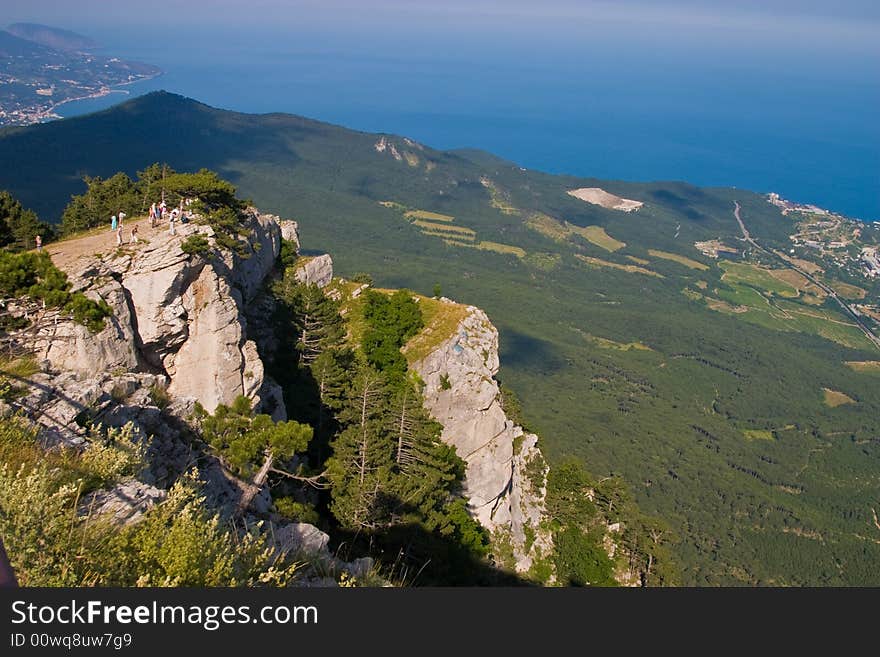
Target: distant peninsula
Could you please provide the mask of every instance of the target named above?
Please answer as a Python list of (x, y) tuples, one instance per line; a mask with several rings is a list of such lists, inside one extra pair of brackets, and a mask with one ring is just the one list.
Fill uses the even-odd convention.
[(57, 118), (56, 109), (64, 103), (107, 95), (116, 87), (158, 76), (163, 72), (155, 66), (94, 54), (99, 45), (89, 37), (65, 30), (38, 24), (18, 23), (0, 31), (0, 126), (27, 125)]

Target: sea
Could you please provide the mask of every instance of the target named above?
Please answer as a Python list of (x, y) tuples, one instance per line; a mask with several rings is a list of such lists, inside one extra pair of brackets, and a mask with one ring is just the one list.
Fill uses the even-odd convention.
[(536, 26), (493, 30), (483, 21), (465, 28), (448, 24), (405, 30), (392, 25), (358, 27), (342, 20), (341, 27), (332, 23), (279, 28), (257, 24), (203, 30), (196, 26), (83, 30), (103, 43), (107, 53), (160, 66), (163, 76), (131, 85), (106, 97), (67, 104), (59, 110), (64, 117), (92, 112), (158, 88), (188, 96), (216, 107), (253, 113), (290, 112), (364, 131), (400, 134), (440, 149), (469, 147), (487, 150), (527, 168), (591, 177), (632, 181), (682, 180), (703, 186), (730, 186), (777, 193), (790, 200), (813, 204), (863, 220), (880, 220), (880, 46), (851, 43), (839, 34), (829, 43), (810, 34), (781, 37), (766, 29), (757, 33), (703, 30), (670, 34), (644, 26)]

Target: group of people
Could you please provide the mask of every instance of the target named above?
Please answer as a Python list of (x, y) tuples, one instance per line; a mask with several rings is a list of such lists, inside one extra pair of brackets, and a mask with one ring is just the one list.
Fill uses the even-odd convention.
[[(176, 235), (175, 222), (187, 223), (192, 217), (192, 212), (185, 208), (193, 203), (191, 199), (181, 199), (179, 205), (169, 210), (164, 198), (159, 203), (153, 202), (150, 207), (149, 216), (151, 228), (155, 228), (164, 221), (168, 221), (169, 234)], [(121, 209), (118, 214), (111, 216), (111, 230), (116, 233), (117, 246), (124, 245), (123, 232), (124, 226), (123, 222), (127, 215)], [(131, 229), (131, 243), (138, 243), (138, 226), (134, 225)]]

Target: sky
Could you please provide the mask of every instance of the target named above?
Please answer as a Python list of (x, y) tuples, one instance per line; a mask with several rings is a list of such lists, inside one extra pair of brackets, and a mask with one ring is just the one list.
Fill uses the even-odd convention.
[(402, 21), (415, 23), (441, 21), (462, 24), (472, 21), (492, 20), (524, 25), (538, 17), (574, 20), (609, 20), (674, 25), (700, 25), (724, 23), (746, 29), (779, 29), (778, 20), (819, 31), (831, 32), (848, 30), (866, 35), (880, 25), (880, 4), (875, 0), (737, 0), (733, 2), (709, 0), (547, 0), (537, 3), (532, 0), (445, 0), (441, 2), (413, 0), (224, 0), (152, 0), (148, 3), (128, 0), (3, 0), (0, 22), (33, 21), (79, 25), (142, 25), (145, 21), (162, 24), (169, 22), (208, 25), (241, 25), (270, 20), (275, 25), (295, 24), (305, 20), (339, 21), (340, 15), (372, 23)]

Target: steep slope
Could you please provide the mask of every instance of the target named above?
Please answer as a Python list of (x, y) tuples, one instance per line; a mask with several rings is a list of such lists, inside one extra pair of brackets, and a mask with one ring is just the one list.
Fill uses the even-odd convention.
[(467, 465), (465, 492), (475, 517), (493, 533), (496, 541), (508, 541), (513, 548), (516, 570), (527, 573), (535, 558), (547, 557), (551, 549), (551, 538), (541, 525), (544, 515), (545, 481), (547, 468), (536, 435), (527, 433), (508, 419), (501, 405), (499, 387), (494, 377), (499, 370), (498, 333), (483, 310), (468, 306), (464, 317), (456, 326), (451, 336), (412, 366), (425, 382), (425, 406), (443, 426), (442, 439), (453, 446)]
[[(664, 517), (674, 528), (686, 583), (876, 583), (880, 555), (872, 519), (873, 482), (880, 460), (877, 443), (880, 389), (870, 371), (845, 364), (877, 361), (876, 351), (838, 309), (749, 248), (733, 214), (735, 200), (752, 237), (766, 248), (788, 254), (800, 220), (745, 190), (696, 188), (682, 183), (625, 183), (540, 174), (480, 152), (439, 152), (401, 137), (363, 134), (289, 115), (250, 116), (217, 110), (170, 94), (153, 94), (92, 116), (0, 133), (0, 160), (17, 163), (0, 172), (0, 182), (47, 218), (57, 218), (70, 194), (84, 191), (77, 177), (135, 170), (162, 159), (179, 169), (217, 168), (264, 208), (299, 220), (315, 250), (332, 252), (339, 273), (372, 272), (382, 287), (407, 287), (426, 294), (438, 282), (446, 295), (484, 309), (500, 331), (501, 380), (519, 394), (551, 464), (566, 456), (577, 456), (597, 475), (623, 474), (646, 511)], [(590, 187), (645, 204), (631, 214), (586, 203), (567, 192)], [(880, 282), (860, 279), (802, 250), (827, 277), (859, 287), (876, 306)], [(823, 388), (844, 393), (859, 403), (830, 407), (824, 403)], [(861, 238), (877, 241), (875, 231), (866, 225)]]
[[(284, 413), (279, 394), (263, 377), (263, 366), (253, 341), (247, 338), (244, 310), (273, 266), (280, 249), (281, 233), (277, 218), (251, 209), (245, 227), (252, 236), (246, 257), (228, 252), (210, 261), (184, 254), (178, 244), (193, 233), (213, 237), (212, 228), (193, 224), (181, 225), (173, 236), (163, 229), (149, 230), (146, 223), (142, 241), (105, 255), (88, 254), (65, 263), (75, 289), (108, 302), (115, 312), (109, 326), (95, 336), (89, 335), (88, 328), (70, 321), (47, 325), (33, 336), (32, 349), (59, 370), (83, 374), (118, 369), (159, 373), (167, 377), (171, 395), (196, 399), (211, 412), (220, 403), (230, 404), (239, 394), (265, 401), (283, 419)], [(62, 242), (51, 250), (58, 256), (65, 254), (66, 243)], [(108, 231), (103, 248), (111, 249), (115, 239)]]

